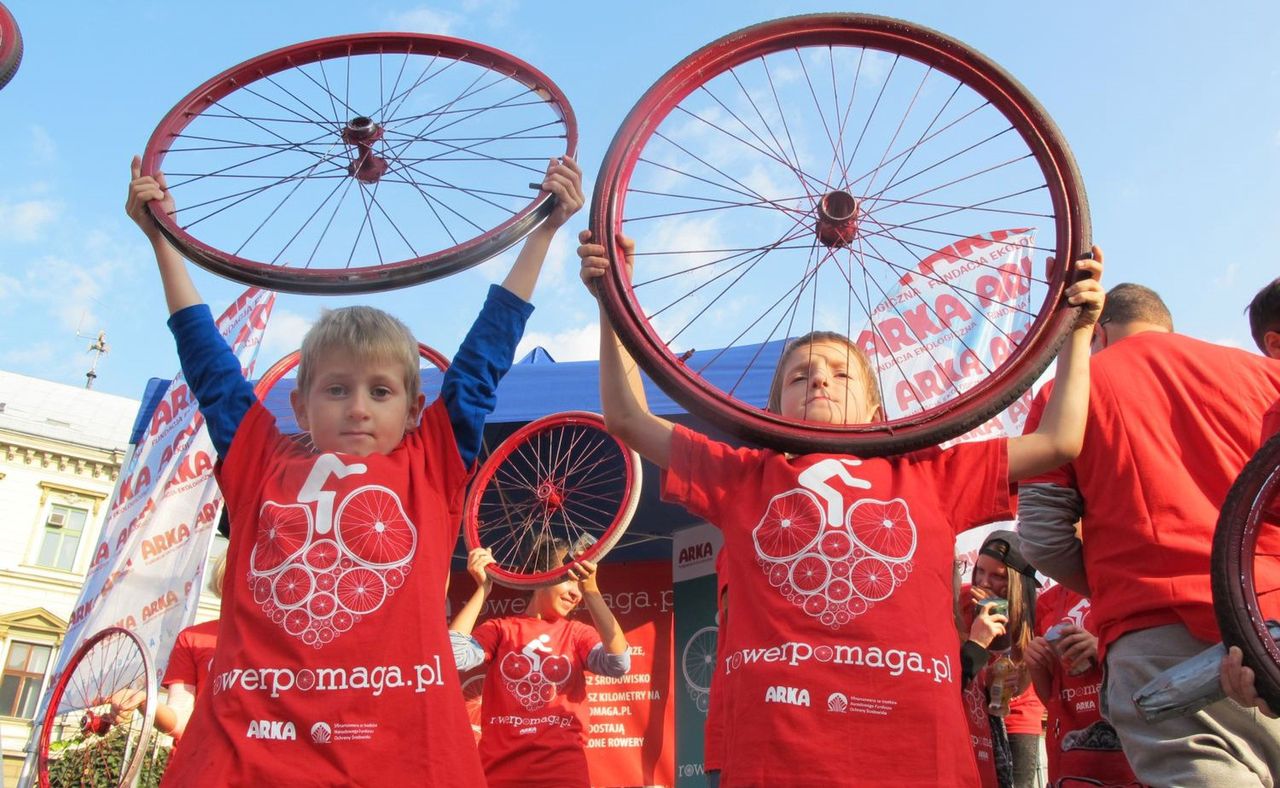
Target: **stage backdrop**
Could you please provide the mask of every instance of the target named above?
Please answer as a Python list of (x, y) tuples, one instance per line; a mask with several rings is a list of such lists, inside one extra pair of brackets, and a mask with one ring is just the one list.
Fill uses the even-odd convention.
[[(673, 603), (670, 563), (663, 561), (611, 564), (607, 561), (601, 566), (599, 582), (603, 596), (626, 633), (631, 649), (631, 672), (618, 678), (587, 674), (588, 700), (592, 716), (587, 738), (587, 758), (593, 786), (672, 786), (674, 782), (674, 708), (670, 700), (672, 693), (672, 637)], [(496, 586), (477, 623), (487, 618), (523, 614), (526, 600), (524, 593)], [(461, 675), (464, 693), (476, 732), (481, 719), (479, 707), (485, 668)], [(449, 615), (458, 610), (474, 591), (475, 583), (465, 571), (453, 571), (449, 589)], [(590, 625), (590, 614), (581, 606), (574, 615)]]

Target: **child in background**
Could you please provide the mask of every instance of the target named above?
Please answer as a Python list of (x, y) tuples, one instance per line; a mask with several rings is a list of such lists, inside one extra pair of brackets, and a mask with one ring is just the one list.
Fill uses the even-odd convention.
[[(219, 618), (184, 628), (178, 634), (161, 684), (168, 689), (168, 703), (158, 707), (155, 716), (156, 728), (180, 741), (197, 702), (207, 689), (207, 681), (217, 640)], [(224, 552), (216, 561), (209, 586), (217, 597), (222, 597), (225, 580), (227, 557)]]
[[(1090, 600), (1058, 583), (1040, 594), (1037, 604), (1037, 636), (1028, 644), (1025, 653), (1034, 688), (1048, 711), (1047, 750), (1049, 785), (1053, 788), (1090, 783), (1105, 786), (1139, 786), (1125, 757), (1116, 730), (1101, 717), (1100, 694), (1103, 676), (1097, 657), (1097, 638), (1090, 631)], [(1045, 637), (1052, 629), (1055, 642), (1051, 644)]]
[(181, 259), (153, 222), (146, 204), (159, 200), (162, 210), (174, 210), (163, 176), (140, 177), (140, 159), (134, 158), (126, 211), (152, 242), (184, 374), (199, 403), (219, 459), (215, 470), (232, 522), (221, 625), (206, 699), (197, 704), (185, 737), (166, 773), (166, 786), (401, 784), (407, 775), (424, 785), (484, 786), (445, 629), (430, 612), (444, 609), (449, 556), (458, 537), (463, 491), (480, 446), (482, 426), (532, 308), (528, 303), (553, 234), (583, 203), (578, 166), (568, 159), (550, 162), (542, 184), (558, 201), (549, 219), (530, 234), (503, 285), (491, 288), (484, 307), (444, 377), (440, 398), (424, 409), (416, 342), (404, 324), (377, 309), (353, 307), (325, 313), (304, 339), (292, 403), (297, 422), (310, 436), (314, 452), (283, 436), (241, 373), (240, 363), (222, 340)]
[[(733, 707), (726, 716), (722, 785), (839, 785), (858, 779), (901, 786), (976, 785), (977, 775), (965, 728), (958, 681), (956, 641), (951, 617), (954, 533), (1013, 515), (1012, 482), (1058, 465), (1078, 451), (1087, 407), (1089, 340), (1102, 300), (1099, 251), (1076, 264), (1087, 277), (1067, 290), (1067, 302), (1084, 307), (1060, 356), (1053, 423), (1030, 435), (877, 458), (830, 455), (795, 456), (769, 450), (730, 447), (655, 416), (648, 410), (638, 372), (601, 310), (601, 399), (608, 430), (663, 470), (663, 496), (723, 529), (736, 615), (727, 635), (723, 680)], [(865, 354), (843, 335), (821, 332), (791, 342), (780, 357), (770, 395), (770, 410), (791, 418), (832, 423), (861, 423), (881, 418), (880, 399)], [(610, 264), (605, 250), (585, 230), (580, 236), (581, 276), (591, 291)], [(808, 533), (791, 528), (793, 514), (822, 525)], [(618, 238), (629, 268), (635, 245)]]
[[(980, 768), (989, 749), (992, 753), (998, 785), (1020, 788), (1034, 787), (1037, 774), (1044, 709), (1030, 688), (1030, 677), (1024, 661), (1024, 650), (1033, 637), (1037, 584), (1034, 570), (1020, 554), (1016, 533), (1001, 529), (988, 534), (978, 552), (969, 586), (961, 593), (963, 613), (973, 621), (969, 641), (995, 652), (966, 691), (968, 722)], [(1003, 598), (1007, 612), (1006, 616), (991, 615), (981, 603)]]
[[(590, 784), (585, 749), (590, 722), (585, 671), (616, 678), (626, 674), (631, 666), (626, 636), (599, 592), (595, 563), (582, 561), (571, 568), (565, 581), (533, 591), (524, 614), (476, 622), (493, 587), (485, 569), (495, 561), (487, 548), (476, 548), (468, 555), (468, 569), (478, 588), (449, 625), (457, 669), (462, 672), (489, 663), (484, 683), (479, 751), (489, 788), (588, 788)], [(541, 546), (532, 564), (536, 571), (547, 571), (563, 563), (568, 549), (562, 544)], [(584, 600), (596, 628), (567, 617)]]
[(725, 717), (728, 701), (725, 695), (723, 676), (724, 645), (727, 641), (729, 603), (726, 564), (726, 553), (722, 545), (717, 553), (715, 563), (717, 582), (717, 647), (715, 657), (715, 666), (708, 690), (708, 705), (704, 728), (704, 771), (709, 788), (719, 788), (720, 776), (723, 764)]

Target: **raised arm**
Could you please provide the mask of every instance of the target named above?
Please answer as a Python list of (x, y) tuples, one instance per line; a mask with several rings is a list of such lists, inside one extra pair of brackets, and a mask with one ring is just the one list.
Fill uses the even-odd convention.
[(1009, 481), (1016, 482), (1056, 468), (1078, 457), (1083, 444), (1089, 397), (1089, 358), (1093, 328), (1102, 309), (1104, 293), (1099, 281), (1102, 271), (1102, 254), (1100, 248), (1093, 246), (1093, 258), (1076, 261), (1076, 268), (1091, 277), (1074, 283), (1066, 292), (1067, 302), (1073, 306), (1083, 306), (1071, 333), (1058, 356), (1055, 384), (1040, 424), (1034, 432), (1008, 439)]
[[(602, 409), (608, 431), (644, 457), (664, 469), (670, 465), (673, 424), (649, 412), (637, 365), (615, 334), (607, 313), (601, 304), (599, 312), (600, 336), (600, 392)], [(609, 262), (604, 245), (591, 243), (591, 231), (584, 230), (579, 235), (580, 276), (590, 292), (597, 296), (598, 280), (608, 272)], [(618, 237), (627, 261), (629, 277), (634, 245), (630, 239)]]
[(551, 160), (541, 185), (543, 189), (554, 195), (555, 205), (548, 219), (528, 235), (517, 258), (502, 285), (506, 289), (526, 301), (530, 301), (552, 239), (557, 231), (584, 205), (585, 199), (581, 184), (581, 171), (579, 166), (572, 158), (566, 157), (561, 160)]
[(169, 325), (175, 337), (180, 362), (187, 383), (193, 393), (206, 420), (215, 449), (220, 457), (226, 457), (236, 430), (255, 398), (252, 388), (244, 378), (240, 363), (217, 330), (210, 311), (200, 298), (183, 259), (163, 235), (147, 209), (148, 202), (159, 201), (164, 210), (173, 211), (174, 203), (161, 172), (154, 177), (140, 175), (141, 159), (135, 155), (131, 163), (131, 177), (125, 209), (128, 216), (136, 223), (152, 245), (170, 313)]
[(580, 583), (584, 602), (589, 611), (596, 629), (600, 636), (606, 653), (612, 655), (620, 655), (628, 653), (629, 645), (622, 628), (609, 608), (600, 591), (597, 580), (598, 567), (594, 562), (581, 561), (571, 568), (569, 575)]
[(154, 251), (170, 314), (203, 302), (189, 274), (185, 262), (161, 232), (148, 209), (149, 202), (158, 201), (162, 209), (169, 212), (174, 211), (174, 201), (167, 188), (167, 183), (162, 172), (153, 177), (141, 177), (141, 156), (134, 156), (131, 162), (131, 180), (125, 208), (127, 214), (139, 227), (150, 242)]

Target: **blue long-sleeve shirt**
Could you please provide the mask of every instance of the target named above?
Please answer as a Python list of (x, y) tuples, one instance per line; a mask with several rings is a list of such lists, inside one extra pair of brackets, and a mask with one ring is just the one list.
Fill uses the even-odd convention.
[[(534, 307), (506, 289), (491, 285), (486, 301), (443, 378), (441, 392), (462, 461), (468, 467), (475, 461), (482, 444), (484, 420), (496, 408), (496, 388), (514, 360), (514, 352)], [(218, 457), (226, 457), (241, 421), (257, 398), (250, 383), (244, 378), (239, 362), (219, 333), (208, 305), (198, 304), (175, 312), (167, 321), (175, 339), (182, 371), (206, 421)]]

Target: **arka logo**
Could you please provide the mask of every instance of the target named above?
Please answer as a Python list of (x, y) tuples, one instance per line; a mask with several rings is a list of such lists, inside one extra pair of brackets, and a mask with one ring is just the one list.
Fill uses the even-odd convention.
[(271, 740), (286, 740), (291, 741), (296, 740), (296, 732), (294, 723), (269, 720), (250, 720), (245, 738)]
[(685, 565), (695, 562), (712, 558), (713, 554), (713, 545), (709, 542), (689, 546), (681, 549), (678, 560), (680, 565)]
[(765, 702), (782, 703), (797, 706), (809, 707), (811, 704), (808, 689), (803, 689), (778, 685), (770, 687), (765, 692)]

